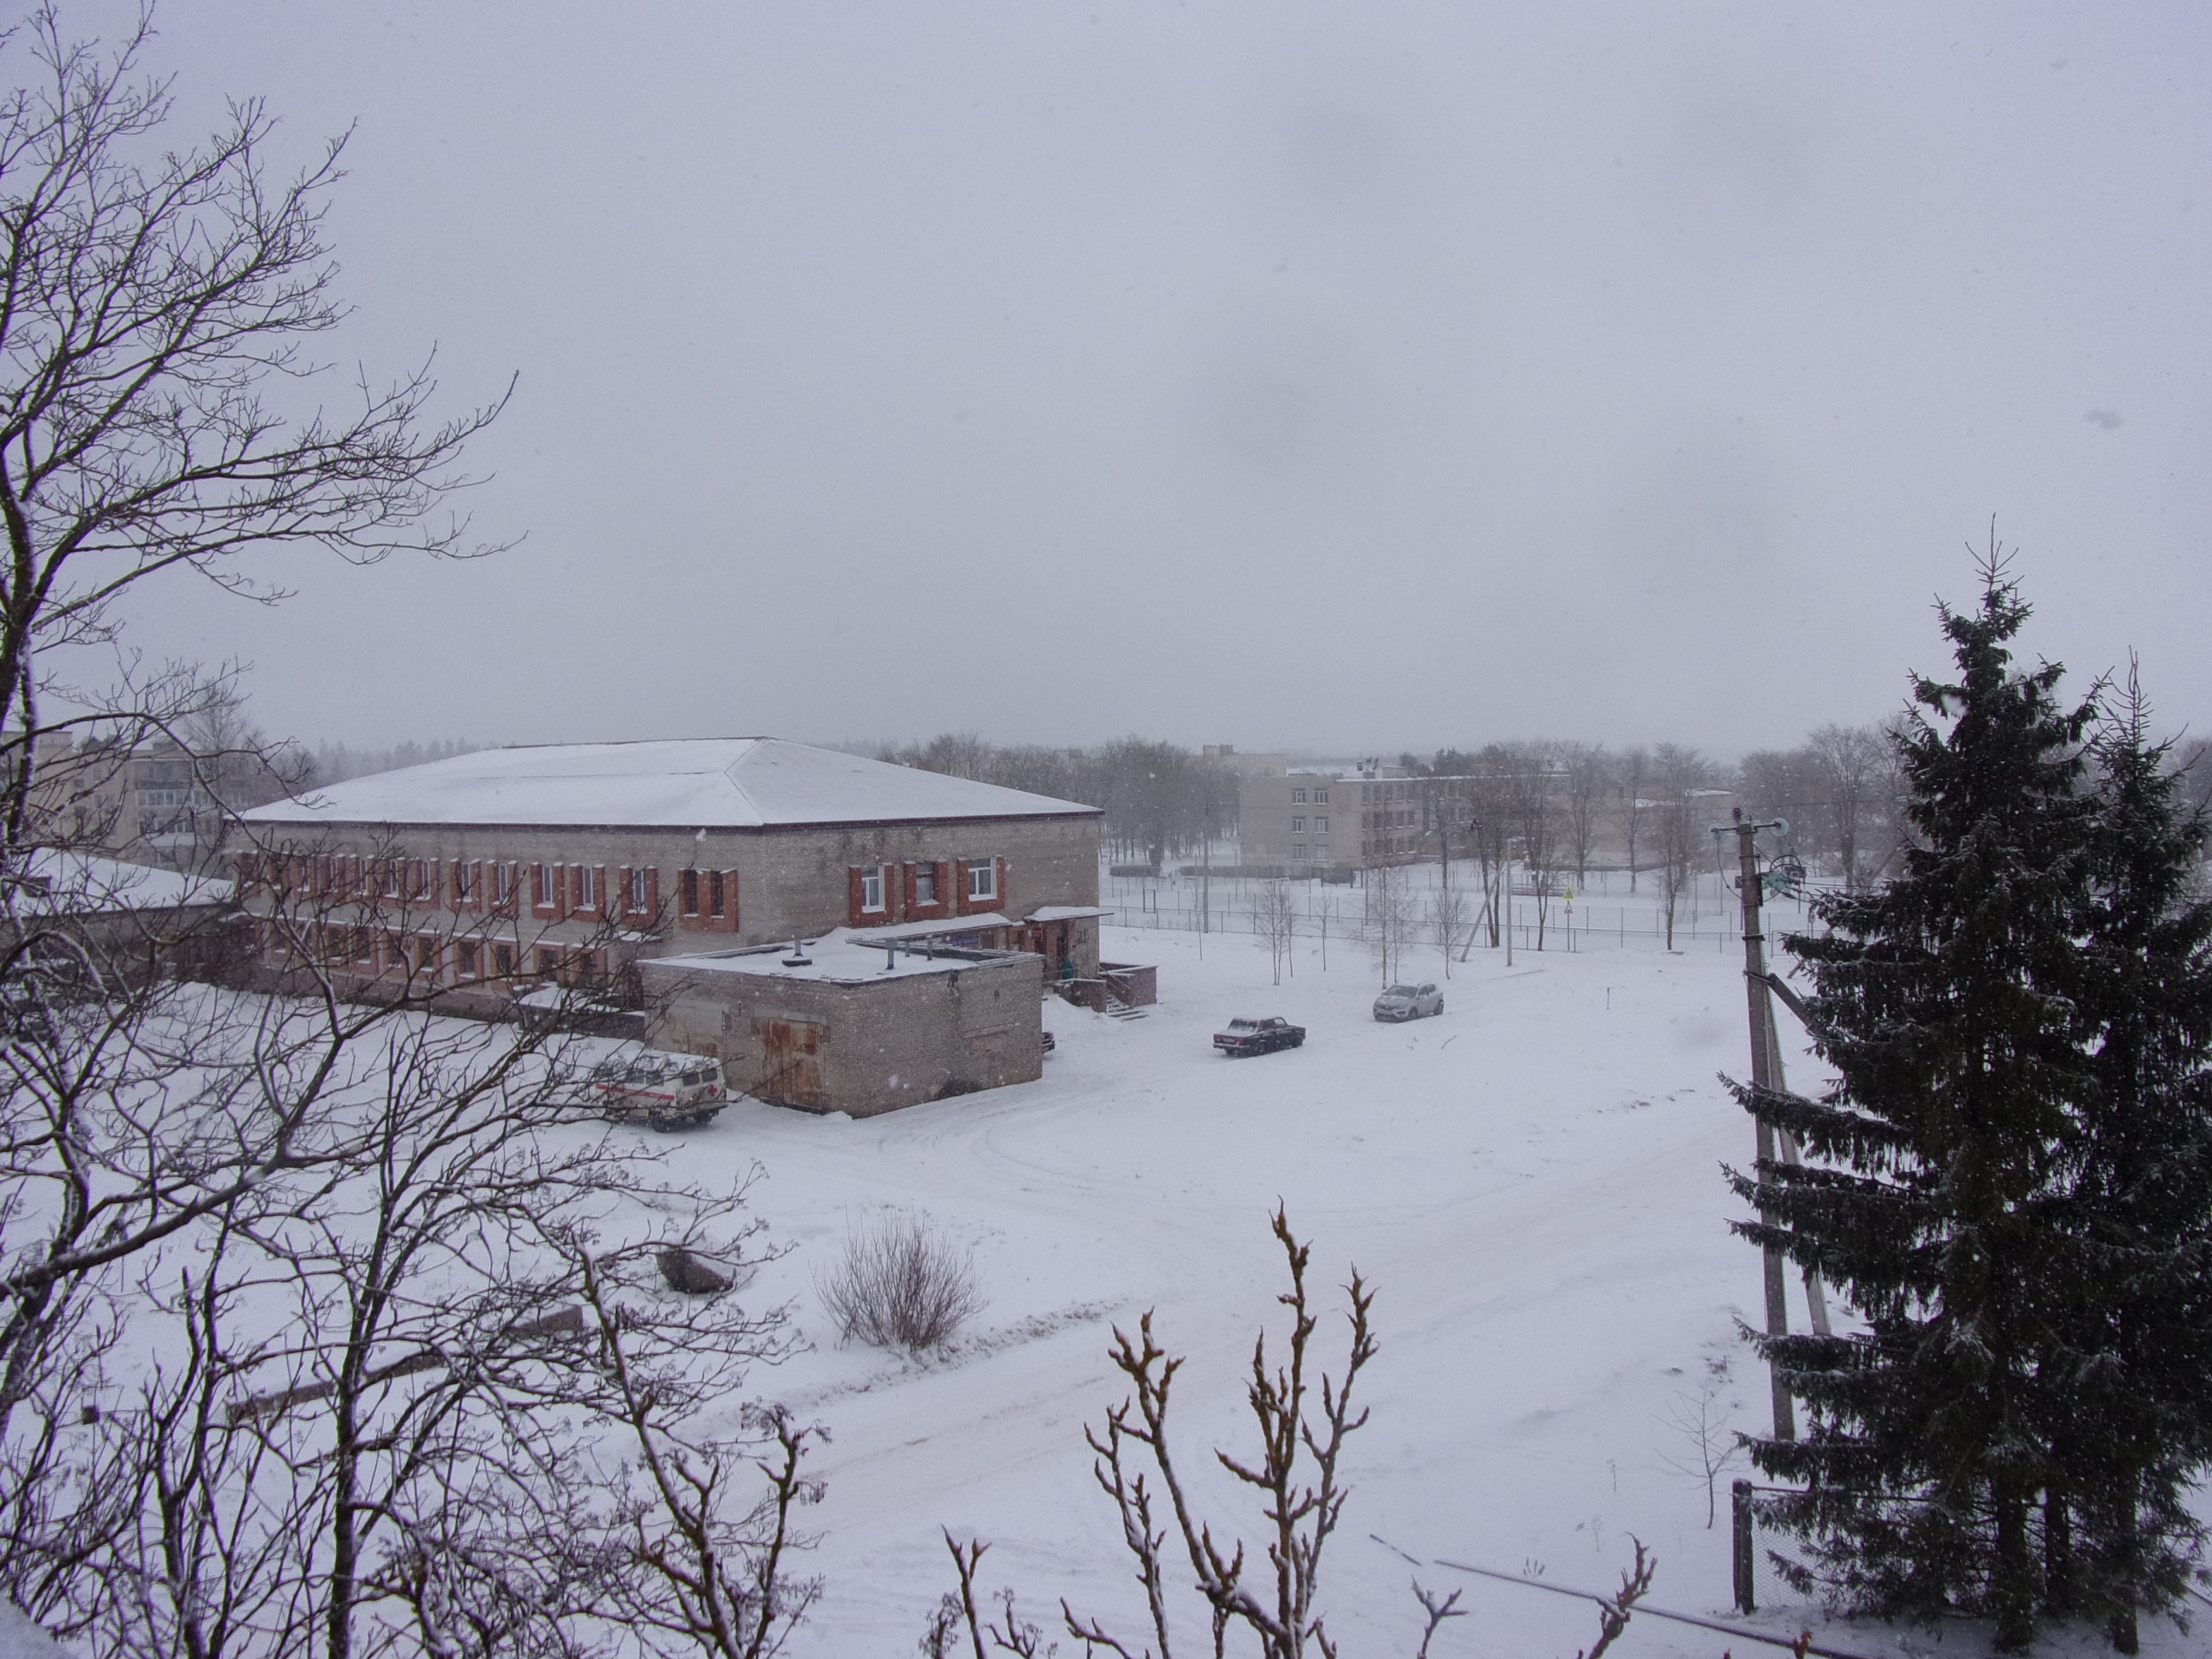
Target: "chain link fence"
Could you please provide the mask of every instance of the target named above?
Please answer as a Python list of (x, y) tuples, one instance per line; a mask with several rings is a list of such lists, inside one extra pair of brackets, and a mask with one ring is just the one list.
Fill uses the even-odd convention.
[[(1670, 937), (1663, 915), (1644, 893), (1631, 894), (1619, 872), (1593, 873), (1593, 880), (1570, 900), (1561, 890), (1540, 896), (1517, 878), (1512, 892), (1510, 930), (1515, 952), (1668, 949)], [(1109, 926), (1251, 937), (1261, 931), (1258, 911), (1271, 884), (1265, 878), (1224, 874), (1207, 876), (1188, 870), (1171, 875), (1101, 874), (1101, 903), (1113, 911)], [(1437, 907), (1448, 890), (1459, 895), (1464, 909), (1453, 926), (1455, 962), (1502, 946), (1506, 929), (1501, 908), (1496, 946), (1480, 885), (1457, 864), (1447, 890), (1437, 865), (1400, 866), (1400, 878), (1408, 884), (1412, 913), (1405, 939), (1408, 958), (1439, 948), (1442, 930)], [(1286, 878), (1294, 913), (1292, 939), (1304, 952), (1340, 945), (1357, 951), (1369, 933), (1364, 893), (1360, 887)], [(1694, 896), (1686, 895), (1670, 935), (1672, 950), (1724, 952), (1741, 947), (1735, 896), (1708, 872)], [(1766, 924), (1770, 938), (1813, 927), (1803, 896), (1769, 899)]]
[(1813, 1564), (1805, 1559), (1800, 1542), (1793, 1535), (1763, 1522), (1757, 1511), (1760, 1495), (1784, 1496), (1793, 1489), (1760, 1486), (1740, 1479), (1732, 1483), (1732, 1573), (1735, 1605), (1747, 1615), (1764, 1607), (1803, 1603), (1808, 1598), (1807, 1582), (1814, 1572)]

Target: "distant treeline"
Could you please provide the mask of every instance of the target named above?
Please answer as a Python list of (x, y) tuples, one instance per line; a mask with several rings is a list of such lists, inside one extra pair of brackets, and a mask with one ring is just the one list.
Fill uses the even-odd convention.
[(1131, 737), (1089, 750), (994, 744), (974, 734), (947, 734), (909, 748), (881, 748), (878, 759), (1061, 799), (1103, 808), (1104, 843), (1114, 858), (1157, 864), (1167, 857), (1196, 854), (1208, 837), (1234, 832), (1237, 810), (1237, 779), (1224, 766), (1171, 744)]
[(310, 784), (333, 784), (354, 778), (391, 771), (476, 751), (484, 745), (465, 740), (434, 740), (427, 744), (407, 741), (386, 747), (356, 749), (343, 744), (319, 743), (312, 752)]
[(1613, 750), (1597, 744), (1540, 740), (1441, 750), (1428, 760), (1401, 755), (1401, 764), (1415, 775), (1467, 780), (1452, 795), (1464, 799), (1483, 833), (1513, 837), (1515, 859), (1540, 874), (1583, 875), (1594, 865), (1645, 871), (1708, 864), (1712, 853), (1707, 830), (1735, 806), (1759, 818), (1786, 818), (1790, 832), (1762, 844), (1800, 857), (1809, 871), (1853, 887), (1882, 873), (1893, 860), (1902, 831), (1893, 745), (1879, 727), (1829, 725), (1792, 750), (1757, 751), (1733, 768), (1688, 745), (1667, 743)]

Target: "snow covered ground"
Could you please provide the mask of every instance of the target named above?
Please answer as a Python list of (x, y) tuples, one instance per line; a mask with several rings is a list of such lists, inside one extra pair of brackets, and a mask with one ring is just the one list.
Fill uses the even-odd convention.
[[(1326, 974), (1311, 940), (1279, 988), (1255, 940), (1170, 932), (1108, 930), (1109, 957), (1158, 963), (1162, 1003), (1128, 1024), (1048, 1004), (1059, 1044), (1042, 1081), (853, 1122), (744, 1103), (683, 1140), (680, 1164), (702, 1179), (762, 1164), (757, 1206), (793, 1249), (749, 1294), (789, 1297), (814, 1348), (751, 1382), (833, 1431), (814, 1468), (830, 1485), (811, 1570), (827, 1576), (826, 1598), (793, 1650), (803, 1655), (905, 1654), (951, 1574), (938, 1528), (993, 1540), (981, 1583), (1015, 1586), (1037, 1622), (1054, 1626), (1059, 1596), (1139, 1636), (1142, 1613), (1109, 1502), (1091, 1485), (1083, 1431), (1123, 1395), (1104, 1355), (1110, 1329), (1152, 1308), (1164, 1346), (1189, 1358), (1174, 1395), (1185, 1471), (1203, 1474), (1206, 1448), (1250, 1449), (1239, 1375), (1285, 1276), (1266, 1222), (1279, 1197), (1313, 1248), (1316, 1280), (1334, 1288), (1354, 1262), (1375, 1285), (1381, 1353), (1365, 1378), (1373, 1419), (1347, 1454), (1353, 1494), (1324, 1571), (1324, 1597), (1346, 1652), (1411, 1654), (1419, 1623), (1401, 1551), (1610, 1590), (1637, 1535), (1658, 1555), (1654, 1606), (1725, 1619), (1730, 1595), (1725, 1479), (1718, 1525), (1707, 1528), (1705, 1483), (1667, 1466), (1696, 1462), (1695, 1446), (1669, 1424), (1711, 1376), (1730, 1425), (1762, 1428), (1766, 1389), (1735, 1326), (1759, 1305), (1757, 1257), (1728, 1235), (1721, 1162), (1748, 1160), (1752, 1127), (1714, 1079), (1744, 1070), (1745, 1024), (1738, 959), (1711, 950), (1521, 954), (1480, 951), (1449, 980), (1443, 1017), (1386, 1028), (1367, 1016), (1378, 980), (1364, 951), (1334, 942)], [(854, 1220), (880, 1206), (921, 1208), (972, 1245), (990, 1304), (955, 1354), (924, 1365), (836, 1344), (814, 1288)], [(1572, 1655), (1595, 1635), (1594, 1611), (1564, 1597), (1422, 1566), (1425, 1583), (1465, 1592), (1438, 1655)], [(1756, 1623), (1869, 1658), (1936, 1650), (1937, 1633), (1824, 1623), (1814, 1609), (1777, 1607)], [(1309, 1026), (1303, 1050), (1237, 1062), (1215, 1057), (1207, 1036), (1228, 1016), (1273, 1012)], [(1650, 1656), (1771, 1651), (1719, 1633), (1641, 1617), (1619, 1651)], [(1205, 1474), (1207, 1508), (1257, 1544), (1254, 1505)], [(2164, 1624), (2145, 1628), (2147, 1654), (2202, 1650)], [(1984, 1652), (1978, 1632), (1948, 1631), (1948, 1654)], [(1320, 1351), (1340, 1368), (1342, 1320), (1330, 1318)], [(1409, 957), (1401, 977), (1437, 977), (1434, 952)]]

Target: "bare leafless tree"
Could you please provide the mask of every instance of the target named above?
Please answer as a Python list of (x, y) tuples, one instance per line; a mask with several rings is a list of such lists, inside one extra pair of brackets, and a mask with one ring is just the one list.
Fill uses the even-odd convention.
[(1553, 744), (1528, 743), (1506, 745), (1510, 760), (1507, 798), (1511, 830), (1522, 866), (1526, 871), (1536, 905), (1536, 947), (1543, 949), (1550, 900), (1554, 896), (1568, 851), (1560, 796), (1564, 774)]
[[(1317, 1600), (1323, 1557), (1348, 1495), (1338, 1473), (1345, 1442), (1368, 1418), (1351, 1403), (1359, 1375), (1376, 1351), (1370, 1323), (1372, 1294), (1355, 1270), (1346, 1288), (1352, 1334), (1340, 1382), (1322, 1375), (1317, 1397), (1308, 1371), (1308, 1352), (1319, 1321), (1310, 1306), (1305, 1280), (1311, 1248), (1295, 1237), (1279, 1208), (1272, 1224), (1290, 1268), (1291, 1289), (1279, 1298), (1292, 1317), (1284, 1364), (1270, 1366), (1264, 1331), (1255, 1343), (1246, 1389), (1261, 1448), (1256, 1459), (1217, 1454), (1223, 1468), (1261, 1495), (1271, 1583), (1256, 1588), (1247, 1582), (1247, 1551), (1198, 1516), (1168, 1433), (1170, 1390), (1181, 1363), (1157, 1346), (1147, 1312), (1133, 1341), (1117, 1328), (1110, 1357), (1132, 1389), (1131, 1399), (1109, 1413), (1104, 1432), (1086, 1431), (1096, 1456), (1095, 1478), (1119, 1511), (1125, 1545), (1136, 1562), (1155, 1638), (1164, 1656), (1172, 1646), (1167, 1595), (1179, 1573), (1170, 1566), (1169, 1528), (1218, 1631), (1233, 1624), (1249, 1629), (1269, 1659), (1298, 1659), (1310, 1650), (1332, 1651)], [(1067, 1629), (1075, 1637), (1125, 1656), (1131, 1650), (1097, 1619), (1079, 1616), (1062, 1604)], [(1158, 1479), (1167, 1513), (1158, 1516), (1149, 1477)]]
[(1615, 763), (1618, 822), (1630, 878), (1630, 892), (1637, 892), (1639, 872), (1639, 847), (1649, 817), (1650, 804), (1645, 796), (1653, 779), (1650, 753), (1639, 744), (1625, 750)]
[[(611, 1611), (655, 1656), (698, 1655), (702, 1659), (763, 1659), (779, 1651), (821, 1595), (822, 1581), (791, 1572), (790, 1559), (813, 1541), (799, 1528), (800, 1512), (823, 1498), (823, 1486), (800, 1472), (808, 1446), (827, 1436), (777, 1408), (752, 1407), (744, 1416), (747, 1436), (707, 1436), (686, 1426), (686, 1419), (742, 1382), (745, 1367), (780, 1352), (784, 1342), (780, 1314), (749, 1315), (720, 1294), (707, 1317), (653, 1305), (640, 1250), (598, 1255), (580, 1248), (574, 1253), (605, 1385), (598, 1407), (625, 1431), (635, 1456), (630, 1486), (604, 1532), (614, 1565), (601, 1591)], [(763, 1475), (766, 1487), (749, 1504), (732, 1494)]]
[(1826, 814), (1838, 869), (1847, 892), (1856, 891), (1866, 877), (1861, 843), (1869, 817), (1877, 810), (1876, 795), (1890, 746), (1877, 727), (1844, 726), (1831, 723), (1812, 732), (1806, 744), (1826, 794)]
[(1440, 947), (1445, 976), (1449, 978), (1455, 957), (1462, 961), (1474, 935), (1474, 915), (1466, 893), (1459, 889), (1441, 889), (1431, 903), (1430, 915), (1434, 942)]
[(1285, 965), (1291, 955), (1298, 917), (1297, 906), (1288, 883), (1279, 878), (1263, 882), (1257, 891), (1252, 911), (1255, 934), (1269, 949), (1274, 983), (1281, 984)]
[(1743, 1453), (1744, 1437), (1729, 1428), (1723, 1400), (1727, 1382), (1724, 1364), (1705, 1376), (1697, 1393), (1680, 1395), (1669, 1406), (1662, 1419), (1680, 1450), (1674, 1454), (1662, 1454), (1661, 1461), (1668, 1468), (1702, 1485), (1708, 1500), (1708, 1530), (1717, 1523), (1718, 1477)]
[[(1188, 1584), (1211, 1626), (1210, 1652), (1223, 1655), (1231, 1630), (1248, 1631), (1265, 1659), (1337, 1653), (1319, 1598), (1323, 1561), (1351, 1492), (1340, 1471), (1346, 1442), (1369, 1419), (1352, 1401), (1360, 1375), (1377, 1351), (1370, 1322), (1373, 1294), (1355, 1269), (1346, 1286), (1350, 1340), (1339, 1380), (1322, 1371), (1315, 1388), (1311, 1340), (1320, 1326), (1306, 1288), (1311, 1248), (1296, 1237), (1279, 1206), (1272, 1227), (1285, 1254), (1291, 1287), (1275, 1298), (1291, 1317), (1282, 1362), (1270, 1365), (1265, 1330), (1255, 1341), (1244, 1392), (1259, 1444), (1256, 1456), (1215, 1450), (1212, 1461), (1257, 1497), (1265, 1565), (1257, 1569), (1236, 1524), (1202, 1515), (1169, 1431), (1171, 1394), (1182, 1362), (1158, 1346), (1150, 1310), (1141, 1317), (1134, 1340), (1117, 1327), (1109, 1357), (1131, 1388), (1129, 1396), (1109, 1412), (1103, 1431), (1086, 1428), (1097, 1484), (1113, 1502), (1145, 1600), (1146, 1638), (1117, 1634), (1105, 1620), (1059, 1602), (1063, 1627), (1090, 1652), (1174, 1659), (1178, 1592)], [(973, 1659), (1003, 1651), (1027, 1659), (1048, 1652), (1042, 1629), (1022, 1620), (1012, 1589), (998, 1592), (1001, 1620), (986, 1617), (975, 1579), (988, 1546), (978, 1539), (963, 1544), (945, 1532), (957, 1587), (942, 1599), (926, 1629), (921, 1650), (933, 1659), (950, 1659), (963, 1644)], [(1600, 1638), (1579, 1659), (1598, 1659), (1621, 1633), (1653, 1581), (1654, 1564), (1639, 1541), (1619, 1593), (1600, 1604)], [(1458, 1592), (1438, 1596), (1414, 1580), (1412, 1590), (1424, 1613), (1417, 1659), (1425, 1659), (1438, 1629), (1461, 1613)]]
[(1411, 944), (1417, 918), (1416, 903), (1404, 868), (1395, 864), (1372, 866), (1364, 874), (1362, 927), (1364, 939), (1377, 963), (1385, 985), (1395, 982), (1404, 950)]
[(1653, 757), (1657, 808), (1656, 817), (1659, 857), (1657, 860), (1666, 947), (1672, 951), (1680, 902), (1690, 891), (1703, 859), (1709, 854), (1709, 838), (1696, 820), (1692, 792), (1704, 786), (1711, 775), (1711, 766), (1696, 750), (1672, 744), (1661, 744)]
[(1568, 860), (1572, 865), (1577, 887), (1587, 885), (1589, 867), (1600, 830), (1602, 810), (1613, 775), (1613, 759), (1602, 745), (1566, 741), (1556, 746), (1559, 779), (1559, 806)]
[[(530, 1029), (429, 1018), (441, 984), (410, 953), (364, 969), (356, 941), (481, 925), (383, 907), (379, 882), (297, 880), (303, 869), (351, 869), (339, 856), (263, 848), (253, 888), (262, 960), (283, 964), (283, 996), (131, 977), (88, 939), (25, 916), (10, 986), (41, 994), (6, 1047), (5, 1267), (0, 1276), (0, 1588), (53, 1627), (118, 1653), (346, 1654), (374, 1649), (406, 1624), (435, 1652), (562, 1653), (588, 1638), (622, 1554), (610, 1530), (635, 1532), (655, 1492), (610, 1491), (587, 1433), (634, 1433), (577, 1312), (586, 1288), (577, 1240), (606, 1207), (686, 1218), (681, 1231), (592, 1254), (617, 1263), (672, 1249), (729, 1262), (743, 1239), (702, 1239), (742, 1201), (664, 1180), (633, 1135), (579, 1133), (589, 1104), (565, 1059), (564, 1005)], [(669, 1312), (669, 1328), (705, 1343), (703, 1370), (775, 1357), (780, 1316), (750, 1321)], [(179, 1356), (147, 1376), (109, 1375), (108, 1357), (126, 1327), (135, 1349)], [(680, 1393), (656, 1359), (655, 1400), (665, 1423)], [(625, 1307), (632, 1346), (653, 1333), (650, 1311)]]
[(274, 120), (257, 101), (234, 104), (228, 122), (195, 147), (169, 137), (170, 89), (138, 67), (153, 31), (149, 11), (115, 47), (70, 39), (56, 5), (46, 3), (0, 39), (15, 89), (0, 96), (0, 526), (7, 543), (0, 600), (0, 865), (22, 843), (43, 738), (100, 716), (140, 713), (127, 693), (79, 688), (66, 717), (46, 708), (56, 656), (71, 646), (112, 641), (119, 599), (162, 572), (188, 570), (252, 598), (275, 598), (234, 562), (240, 551), (305, 544), (363, 562), (406, 547), (440, 555), (469, 551), (465, 523), (432, 516), (465, 477), (457, 470), (463, 444), (497, 413), (493, 404), (435, 422), (428, 367), (381, 386), (358, 384), (345, 410), (289, 417), (298, 381), (319, 371), (307, 348), (345, 318), (322, 224), (343, 140), (290, 179), (272, 176), (264, 153)]

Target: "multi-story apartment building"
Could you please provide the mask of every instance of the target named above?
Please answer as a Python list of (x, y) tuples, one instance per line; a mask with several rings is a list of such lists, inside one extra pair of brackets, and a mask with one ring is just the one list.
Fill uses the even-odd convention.
[(1287, 874), (1337, 872), (1407, 862), (1437, 855), (1441, 814), (1454, 811), (1461, 779), (1411, 776), (1404, 768), (1370, 763), (1348, 767), (1299, 768), (1240, 780), (1239, 829), (1242, 867), (1278, 869)]
[(184, 870), (197, 868), (222, 840), (222, 814), (193, 759), (173, 741), (134, 747), (99, 741), (74, 745), (68, 734), (52, 734), (40, 739), (32, 799), (38, 820), (33, 831), (42, 842), (83, 849), (97, 848)]

